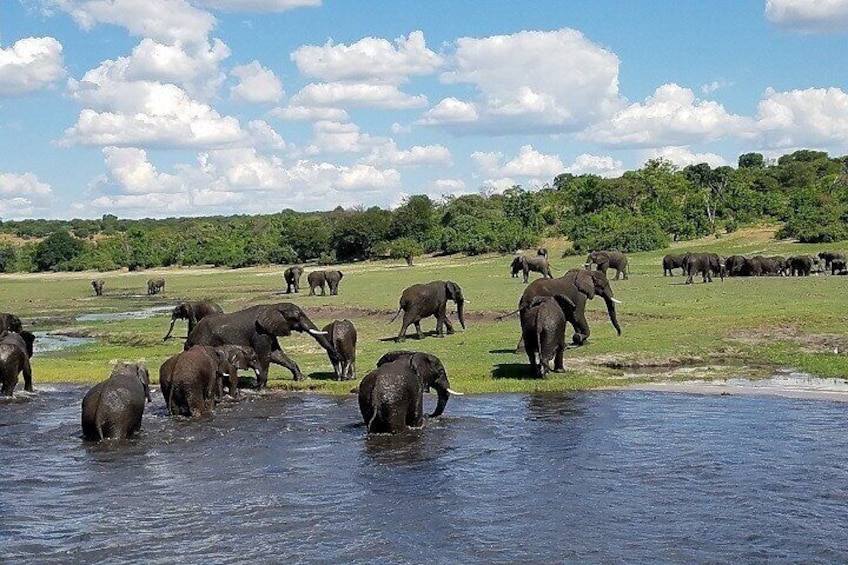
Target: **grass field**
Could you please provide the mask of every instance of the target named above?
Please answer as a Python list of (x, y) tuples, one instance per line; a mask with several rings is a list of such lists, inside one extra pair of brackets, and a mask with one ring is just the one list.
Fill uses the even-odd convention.
[[(454, 389), (470, 393), (586, 389), (639, 381), (769, 375), (778, 367), (790, 367), (822, 376), (848, 377), (848, 313), (848, 276), (734, 278), (707, 284), (683, 285), (683, 276), (662, 277), (661, 257), (670, 250), (630, 255), (631, 278), (612, 282), (616, 297), (623, 301), (617, 310), (624, 333), (616, 337), (600, 299), (589, 302), (591, 333), (590, 345), (566, 351), (566, 372), (541, 381), (527, 378), (527, 358), (512, 353), (519, 336), (518, 317), (496, 322), (497, 314), (513, 310), (525, 285), (509, 276), (510, 256), (420, 258), (412, 268), (393, 262), (367, 262), (339, 266), (344, 273), (339, 296), (284, 295), (283, 266), (242, 269), (167, 269), (133, 273), (77, 273), (0, 275), (0, 311), (19, 314), (28, 329), (61, 331), (96, 337), (98, 343), (34, 356), (34, 384), (50, 382), (95, 382), (107, 377), (113, 364), (120, 360), (144, 360), (155, 377), (162, 361), (182, 348), (182, 339), (162, 341), (170, 319), (167, 311), (146, 319), (82, 322), (75, 319), (78, 314), (134, 311), (177, 304), (180, 300), (208, 298), (219, 302), (227, 313), (252, 304), (291, 301), (301, 306), (319, 327), (336, 318), (351, 318), (358, 330), (358, 379), (365, 375), (382, 353), (399, 348), (391, 339), (399, 329), (399, 321), (389, 325), (402, 290), (409, 285), (443, 278), (460, 283), (467, 299), (467, 329), (445, 338), (409, 339), (400, 347), (431, 352), (443, 359)], [(295, 384), (285, 369), (272, 364), (270, 385), (346, 394), (356, 383), (332, 381), (327, 355), (310, 337), (298, 334), (281, 340), (282, 347), (311, 378)], [(848, 248), (848, 244), (821, 246), (774, 241), (773, 230), (762, 228), (672, 246), (672, 250), (714, 251), (724, 254), (760, 253), (785, 255), (816, 252), (825, 248)], [(555, 277), (582, 264), (584, 256), (560, 258), (562, 244), (552, 240), (549, 245)], [(145, 280), (157, 275), (167, 278), (165, 294), (147, 297)], [(105, 295), (94, 298), (89, 280), (96, 277), (106, 280)], [(178, 320), (174, 336), (185, 336), (185, 323)], [(421, 322), (425, 332), (435, 329), (433, 318)]]

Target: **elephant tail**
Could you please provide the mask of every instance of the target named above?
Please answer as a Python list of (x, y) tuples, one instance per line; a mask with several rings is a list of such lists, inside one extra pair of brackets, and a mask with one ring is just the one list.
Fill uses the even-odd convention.
[(401, 306), (390, 321), (387, 323), (389, 324), (393, 323), (403, 310), (403, 307)]
[(495, 318), (497, 322), (507, 318), (519, 313), (522, 309), (518, 309), (513, 311), (499, 316)]

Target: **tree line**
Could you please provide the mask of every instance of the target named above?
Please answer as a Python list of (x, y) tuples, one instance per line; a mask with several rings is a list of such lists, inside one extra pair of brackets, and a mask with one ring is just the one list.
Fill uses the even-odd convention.
[(324, 263), (380, 258), (403, 258), (411, 263), (413, 256), (425, 253), (465, 253), (508, 252), (536, 246), (542, 237), (565, 236), (572, 242), (574, 254), (600, 248), (634, 252), (664, 248), (669, 242), (734, 231), (744, 225), (766, 221), (781, 224), (777, 236), (807, 242), (828, 242), (848, 239), (848, 156), (832, 158), (822, 151), (800, 150), (768, 162), (759, 152), (740, 155), (737, 168), (702, 163), (681, 168), (664, 159), (649, 160), (641, 168), (614, 178), (564, 173), (555, 177), (551, 183), (532, 191), (516, 185), (499, 195), (482, 190), (479, 195), (445, 196), (437, 202), (425, 195), (413, 195), (393, 211), (377, 207), (304, 213), (287, 210), (274, 214), (130, 220), (108, 214), (99, 219), (0, 221), (0, 272), (110, 270), (124, 267), (132, 270), (175, 265), (208, 265), (234, 267), (314, 261)]

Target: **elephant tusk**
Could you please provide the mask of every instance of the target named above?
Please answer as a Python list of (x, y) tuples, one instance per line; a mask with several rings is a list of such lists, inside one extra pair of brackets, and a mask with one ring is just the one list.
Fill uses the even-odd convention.
[(258, 378), (260, 375), (260, 370), (256, 369), (254, 369), (255, 375)]
[(222, 373), (222, 376), (228, 378), (231, 376), (227, 373)]
[(622, 304), (623, 302), (615, 298), (611, 298), (611, 301), (616, 304)]
[(312, 335), (317, 335), (324, 336), (329, 335), (328, 332), (317, 330), (311, 329), (307, 329), (308, 333)]
[(449, 388), (447, 388), (447, 392), (453, 395), (462, 396), (464, 395), (464, 393), (458, 392), (453, 390)]

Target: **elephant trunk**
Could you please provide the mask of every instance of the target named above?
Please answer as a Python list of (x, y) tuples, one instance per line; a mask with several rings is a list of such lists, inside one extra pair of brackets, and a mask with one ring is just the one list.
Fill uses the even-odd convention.
[(327, 351), (332, 363), (333, 362), (340, 362), (341, 359), (332, 344), (329, 338), (328, 333), (321, 330), (315, 326), (313, 322), (304, 315), (301, 322), (302, 328), (300, 331), (305, 331), (311, 335), (321, 347)]
[(169, 329), (166, 335), (164, 336), (163, 341), (164, 341), (168, 340), (171, 336), (171, 334), (175, 324), (176, 318), (172, 316)]
[(621, 335), (621, 328), (618, 322), (615, 307), (615, 300), (609, 295), (604, 297), (606, 304), (610, 320), (619, 335)]
[(428, 417), (435, 418), (441, 416), (445, 408), (447, 403), (450, 396), (448, 387), (441, 386), (441, 383), (435, 383), (432, 385), (434, 389), (435, 388), (438, 395), (438, 402), (436, 407), (433, 413)]
[(464, 307), (465, 301), (460, 299), (457, 303), (457, 312), (459, 321), (463, 329), (467, 328), (466, 327), (464, 313)]

